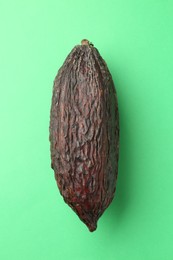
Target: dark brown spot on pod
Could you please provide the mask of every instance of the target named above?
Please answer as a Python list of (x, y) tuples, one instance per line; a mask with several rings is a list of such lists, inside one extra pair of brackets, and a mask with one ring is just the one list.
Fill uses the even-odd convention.
[(49, 136), (51, 147), (51, 163), (60, 192), (63, 197), (65, 202), (76, 212), (79, 217), (88, 227), (90, 231), (94, 231), (97, 227), (97, 221), (111, 202), (114, 196), (118, 171), (119, 135), (119, 120), (117, 99), (114, 84), (110, 73), (105, 62), (100, 55), (97, 49), (88, 40), (84, 39), (81, 44), (74, 47), (59, 70), (54, 82), (50, 119), (50, 136)]

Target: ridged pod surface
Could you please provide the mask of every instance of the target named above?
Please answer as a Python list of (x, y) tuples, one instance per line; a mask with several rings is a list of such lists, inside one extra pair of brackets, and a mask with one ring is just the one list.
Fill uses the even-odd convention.
[(117, 99), (114, 84), (110, 73), (105, 62), (100, 55), (97, 49), (91, 44), (87, 40), (83, 40), (80, 45), (74, 47), (59, 70), (54, 82), (50, 117), (49, 138), (51, 146), (51, 166), (54, 171), (57, 184), (61, 194), (68, 205), (76, 212), (79, 217), (88, 227), (90, 231), (94, 231), (97, 227), (97, 221), (111, 202), (114, 196), (118, 171), (119, 135), (119, 120)]

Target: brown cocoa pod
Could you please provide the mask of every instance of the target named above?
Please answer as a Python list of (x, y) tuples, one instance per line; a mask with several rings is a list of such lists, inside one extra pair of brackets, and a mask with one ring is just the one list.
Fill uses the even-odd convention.
[(105, 62), (100, 55), (97, 49), (87, 40), (82, 40), (81, 44), (74, 47), (59, 70), (54, 82), (52, 101), (50, 116), (49, 138), (51, 146), (51, 166), (54, 170), (55, 178), (61, 194), (68, 205), (76, 212), (79, 217), (88, 227), (90, 231), (94, 231), (97, 227), (97, 221), (111, 202), (114, 196), (118, 171), (119, 133), (119, 119), (117, 97), (112, 77)]

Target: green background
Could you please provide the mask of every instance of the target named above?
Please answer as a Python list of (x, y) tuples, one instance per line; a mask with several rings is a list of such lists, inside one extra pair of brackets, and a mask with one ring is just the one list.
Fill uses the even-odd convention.
[[(0, 123), (0, 232), (0, 259), (5, 260), (68, 260), (72, 259), (81, 260), (172, 260), (173, 256), (173, 0), (110, 0), (104, 1), (54, 0), (44, 1), (0, 0)], [(58, 191), (50, 165), (50, 159), (48, 135), (49, 119), (53, 80), (59, 68), (74, 45), (79, 44), (82, 38), (86, 38), (94, 43), (107, 63), (113, 77), (118, 95), (121, 127), (119, 173), (116, 196), (113, 202), (98, 222), (98, 230), (91, 234), (85, 226), (64, 202)]]

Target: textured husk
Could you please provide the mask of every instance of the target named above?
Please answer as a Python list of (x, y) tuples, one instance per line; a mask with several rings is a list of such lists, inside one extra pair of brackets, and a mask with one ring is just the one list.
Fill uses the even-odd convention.
[(94, 231), (97, 227), (97, 221), (111, 202), (114, 196), (118, 171), (119, 135), (119, 120), (117, 98), (113, 80), (105, 62), (100, 55), (97, 49), (93, 45), (87, 44), (75, 46), (67, 57), (63, 65), (59, 70), (54, 82), (50, 119), (50, 133), (49, 137), (51, 146), (51, 165), (55, 174), (55, 178), (61, 194), (68, 205), (76, 212), (79, 217), (88, 227), (90, 231)]

